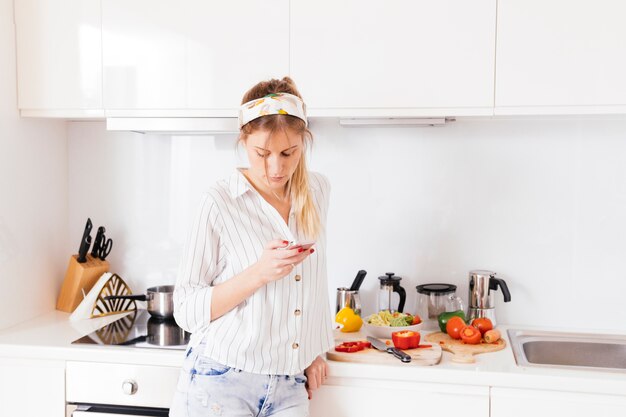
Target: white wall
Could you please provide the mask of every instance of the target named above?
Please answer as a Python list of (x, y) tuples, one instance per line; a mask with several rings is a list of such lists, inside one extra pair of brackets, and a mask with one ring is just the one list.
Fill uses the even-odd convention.
[[(514, 301), (505, 304), (497, 293), (498, 318), (505, 323), (626, 332), (622, 314), (626, 288), (626, 120), (510, 120), (460, 121), (438, 128), (341, 128), (336, 121), (313, 121), (312, 128), (316, 136), (310, 166), (328, 175), (333, 187), (329, 225), (329, 276), (332, 302), (335, 287), (349, 285), (359, 268), (369, 271), (362, 289), (365, 312), (376, 310), (377, 277), (390, 270), (401, 276), (408, 295), (407, 310), (415, 308), (416, 285), (431, 282), (457, 283), (460, 295), (467, 301), (467, 276), (470, 269), (492, 269), (507, 281)], [(106, 132), (103, 123), (71, 123), (68, 132), (70, 188), (69, 194), (71, 250), (76, 251), (86, 216), (91, 216), (95, 227), (103, 224), (115, 242), (110, 258), (112, 269), (124, 277), (137, 293), (154, 284), (174, 283), (183, 238), (202, 189), (244, 162), (243, 152), (236, 153), (234, 136), (175, 137)]]
[(12, 0), (0, 0), (0, 329), (28, 319), (54, 308), (68, 257), (66, 250), (68, 229), (67, 214), (67, 147), (65, 122), (45, 120), (21, 119), (17, 110), (16, 87), (16, 66)]

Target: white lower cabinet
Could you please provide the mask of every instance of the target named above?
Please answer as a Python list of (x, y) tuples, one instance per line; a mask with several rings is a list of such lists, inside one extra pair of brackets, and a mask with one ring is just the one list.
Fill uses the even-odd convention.
[(493, 387), (491, 391), (491, 417), (551, 417), (556, 416), (579, 417), (609, 417), (626, 415), (626, 396), (591, 394), (571, 392)]
[(65, 417), (65, 361), (26, 359), (0, 358), (0, 417)]
[(328, 378), (327, 382), (318, 390), (314, 392), (310, 405), (311, 417), (317, 417), (390, 416), (400, 412), (404, 415), (426, 415), (432, 413), (438, 417), (457, 417), (461, 414), (465, 417), (489, 417), (489, 387), (431, 383), (405, 382), (370, 379), (358, 379)]

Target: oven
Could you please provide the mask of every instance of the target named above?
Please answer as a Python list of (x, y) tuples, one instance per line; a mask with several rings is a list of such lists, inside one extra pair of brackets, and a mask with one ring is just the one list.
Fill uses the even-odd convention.
[[(175, 392), (181, 367), (149, 365), (138, 365), (130, 363), (116, 363), (68, 361), (66, 365), (66, 417), (142, 416), (147, 417), (155, 417), (168, 416), (169, 408)], [(120, 318), (73, 342), (73, 344), (85, 344), (93, 346), (106, 346), (108, 350), (118, 346), (136, 349), (179, 349), (182, 356), (189, 340), (189, 333), (178, 327), (174, 320), (163, 320), (152, 317), (144, 309), (120, 316)]]
[(176, 390), (180, 367), (174, 367), (109, 363), (83, 362), (70, 361), (66, 363), (66, 417), (138, 416), (151, 417), (168, 416), (168, 410)]

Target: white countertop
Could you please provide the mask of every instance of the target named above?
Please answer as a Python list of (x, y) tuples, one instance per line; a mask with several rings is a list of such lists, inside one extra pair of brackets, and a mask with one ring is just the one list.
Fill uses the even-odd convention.
[[(452, 362), (452, 353), (444, 352), (441, 363), (434, 366), (404, 366), (398, 361), (398, 365), (381, 365), (348, 363), (329, 361), (329, 376), (336, 381), (347, 378), (423, 382), (468, 385), (509, 387), (622, 395), (626, 395), (626, 372), (605, 372), (533, 367), (517, 367), (506, 332), (507, 326), (501, 325), (497, 327), (507, 341), (507, 347), (501, 351), (477, 355), (474, 364), (463, 364)], [(68, 321), (69, 313), (53, 311), (37, 318), (0, 331), (0, 357), (49, 360), (103, 362), (180, 367), (185, 353), (181, 350), (95, 345), (72, 345), (71, 342), (120, 317), (115, 316), (72, 322)]]

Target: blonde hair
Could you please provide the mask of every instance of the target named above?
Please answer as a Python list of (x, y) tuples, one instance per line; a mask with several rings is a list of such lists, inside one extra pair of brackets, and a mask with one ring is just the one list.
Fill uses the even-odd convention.
[[(287, 184), (287, 190), (294, 204), (298, 226), (307, 238), (316, 240), (321, 230), (320, 218), (309, 189), (309, 175), (306, 165), (306, 150), (312, 141), (313, 136), (303, 120), (294, 116), (277, 114), (279, 115), (269, 115), (257, 118), (241, 127), (239, 141), (245, 141), (250, 134), (256, 131), (265, 131), (270, 132), (270, 137), (273, 132), (280, 130), (286, 133), (290, 130), (295, 132), (302, 136), (304, 147), (299, 161), (293, 174)], [(289, 93), (302, 98), (291, 78), (284, 76), (281, 80), (272, 79), (258, 83), (245, 93), (242, 100), (242, 104), (265, 96), (272, 93)]]

